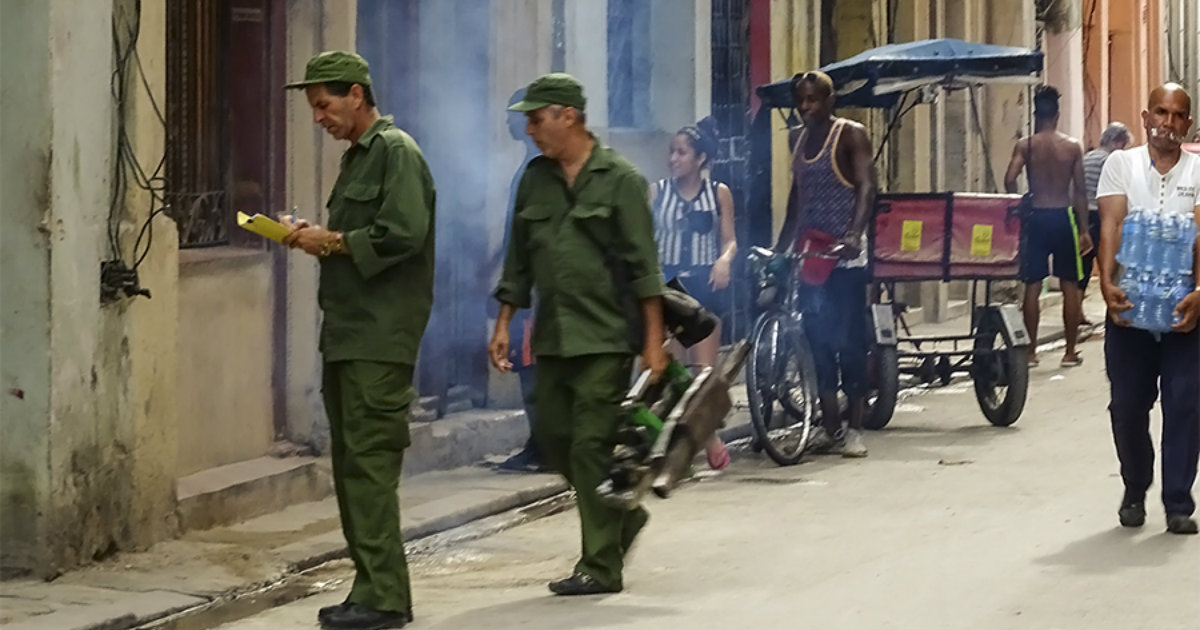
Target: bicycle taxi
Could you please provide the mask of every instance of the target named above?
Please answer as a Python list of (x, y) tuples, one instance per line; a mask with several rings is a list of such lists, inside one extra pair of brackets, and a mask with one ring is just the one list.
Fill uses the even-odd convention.
[[(1018, 279), (1021, 236), (1021, 196), (968, 192), (891, 192), (879, 194), (868, 237), (871, 284), (869, 371), (871, 387), (864, 426), (879, 430), (890, 422), (897, 402), (901, 373), (925, 383), (949, 384), (955, 373), (970, 375), (981, 411), (994, 426), (1009, 426), (1021, 416), (1027, 394), (1029, 337), (1015, 305), (994, 302), (994, 282)], [(886, 108), (891, 122), (875, 160), (905, 113), (944, 90), (967, 89), (974, 101), (976, 85), (993, 82), (1036, 83), (1042, 67), (1042, 54), (1036, 51), (947, 40), (932, 40), (880, 47), (821, 69), (835, 81), (839, 107)], [(769, 292), (754, 295), (760, 314), (751, 334), (746, 376), (755, 444), (783, 466), (800, 460), (816, 413), (811, 362), (803, 336), (787, 333), (803, 328), (803, 316), (793, 306), (800, 287), (790, 271), (783, 285), (771, 281), (770, 266), (796, 268), (800, 254), (784, 261), (781, 256), (757, 247), (750, 255), (752, 272)], [(960, 334), (914, 335), (905, 321), (906, 306), (897, 299), (897, 283), (971, 281), (969, 329)], [(756, 88), (761, 101), (751, 142), (752, 190), (770, 186), (770, 133), (776, 111), (791, 130), (798, 126), (789, 79)], [(751, 197), (751, 214), (770, 217), (770, 196), (758, 194)]]

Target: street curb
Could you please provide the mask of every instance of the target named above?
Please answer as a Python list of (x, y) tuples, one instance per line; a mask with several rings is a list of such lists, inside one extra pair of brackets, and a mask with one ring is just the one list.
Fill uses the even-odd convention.
[[(128, 613), (101, 621), (69, 628), (68, 630), (120, 630), (158, 628), (187, 628), (200, 617), (211, 618), (220, 615), (221, 609), (237, 607), (240, 612), (221, 622), (228, 623), (309, 596), (312, 592), (290, 588), (288, 582), (319, 566), (348, 557), (348, 550), (344, 544), (329, 550), (288, 562), (283, 570), (268, 584), (254, 582), (243, 584), (209, 596), (200, 604), (182, 608), (178, 606), (139, 616)], [(401, 532), (405, 545), (474, 522), (512, 510), (528, 506), (559, 495), (570, 489), (564, 479), (554, 479), (538, 486), (504, 494), (423, 522), (403, 527)]]
[[(402, 527), (401, 535), (405, 544), (437, 534), (507, 511), (523, 507), (554, 496), (570, 489), (565, 480), (557, 479), (537, 487), (499, 496), (482, 503), (472, 505), (439, 517), (417, 524)], [(342, 546), (336, 549), (321, 553), (290, 563), (285, 575), (307, 570), (326, 563), (348, 557), (348, 547)]]
[[(132, 628), (172, 629), (189, 627), (187, 622), (198, 617), (219, 615), (222, 608), (236, 606), (240, 608), (237, 618), (244, 618), (261, 611), (301, 599), (312, 594), (281, 586), (277, 589), (258, 583), (250, 583), (213, 595), (204, 603), (182, 610), (178, 607), (138, 618), (131, 615), (70, 629), (75, 630), (128, 630)], [(562, 494), (570, 490), (564, 479), (556, 478), (536, 487), (502, 495), (423, 522), (402, 528), (402, 537), (407, 544), (512, 510), (523, 508)], [(343, 545), (290, 562), (275, 582), (281, 585), (305, 572), (330, 562), (348, 557), (348, 549)], [(726, 427), (718, 432), (722, 440), (727, 442), (751, 436), (751, 426), (747, 423)], [(272, 597), (271, 590), (285, 591)]]

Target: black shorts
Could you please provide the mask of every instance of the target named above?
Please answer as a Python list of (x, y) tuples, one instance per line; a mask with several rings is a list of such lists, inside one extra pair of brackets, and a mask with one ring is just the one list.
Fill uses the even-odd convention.
[(683, 285), (687, 293), (693, 297), (705, 308), (720, 318), (724, 318), (729, 310), (729, 292), (728, 288), (718, 291), (714, 290), (709, 283), (713, 266), (682, 267), (678, 266), (666, 266), (663, 270), (664, 277), (668, 282), (673, 278), (678, 278)]
[(1062, 280), (1077, 283), (1083, 276), (1081, 259), (1079, 253), (1078, 235), (1074, 215), (1069, 208), (1036, 208), (1025, 213), (1022, 229), (1020, 259), (1020, 273), (1022, 281), (1028, 284), (1040, 282), (1051, 274)]

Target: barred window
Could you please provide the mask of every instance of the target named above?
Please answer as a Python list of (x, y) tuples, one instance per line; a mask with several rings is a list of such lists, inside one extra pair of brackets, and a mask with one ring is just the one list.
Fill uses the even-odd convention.
[(180, 247), (200, 247), (238, 243), (259, 243), (231, 230), (237, 210), (275, 214), (282, 209), (271, 207), (282, 179), (279, 145), (282, 141), (282, 52), (271, 45), (281, 41), (282, 22), (268, 0), (167, 0), (167, 99), (166, 198), (179, 229)]

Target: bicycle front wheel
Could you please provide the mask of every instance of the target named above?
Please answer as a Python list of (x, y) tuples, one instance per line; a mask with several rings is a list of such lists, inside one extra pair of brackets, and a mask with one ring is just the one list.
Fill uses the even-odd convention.
[(756, 442), (778, 465), (791, 465), (799, 462), (806, 447), (816, 414), (815, 371), (810, 352), (801, 332), (793, 328), (783, 313), (765, 313), (759, 320), (754, 329), (747, 367), (746, 378), (752, 428)]

